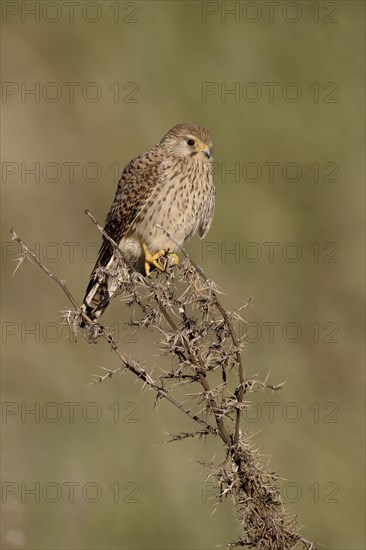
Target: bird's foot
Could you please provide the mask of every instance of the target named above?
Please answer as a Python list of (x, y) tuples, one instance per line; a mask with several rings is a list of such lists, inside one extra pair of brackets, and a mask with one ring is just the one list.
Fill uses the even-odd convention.
[(159, 271), (163, 271), (163, 269), (158, 262), (157, 259), (164, 254), (164, 250), (161, 250), (156, 253), (152, 255), (148, 249), (145, 243), (141, 243), (144, 251), (145, 257), (145, 270), (146, 276), (150, 276), (150, 265), (152, 265), (158, 269)]
[(160, 271), (164, 271), (164, 268), (159, 264), (158, 259), (162, 256), (171, 258), (174, 265), (178, 265), (179, 261), (179, 257), (175, 254), (169, 252), (169, 249), (165, 250), (160, 250), (152, 255), (148, 249), (145, 243), (141, 243), (143, 248), (145, 256), (145, 270), (146, 276), (150, 276), (151, 266), (152, 265)]

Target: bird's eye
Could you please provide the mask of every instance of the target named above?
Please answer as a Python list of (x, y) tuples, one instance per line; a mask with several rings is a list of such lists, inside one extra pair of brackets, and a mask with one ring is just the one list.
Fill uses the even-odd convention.
[(197, 142), (193, 139), (189, 139), (188, 138), (187, 143), (189, 146), (194, 146), (196, 143)]

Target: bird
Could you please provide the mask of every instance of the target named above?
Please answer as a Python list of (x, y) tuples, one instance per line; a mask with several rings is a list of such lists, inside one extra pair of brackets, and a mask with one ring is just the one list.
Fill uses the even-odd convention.
[[(159, 142), (143, 154), (132, 159), (123, 169), (117, 187), (114, 199), (106, 219), (104, 231), (120, 248), (122, 256), (134, 270), (145, 276), (151, 276), (151, 270), (163, 271), (160, 261), (162, 255), (170, 256), (174, 265), (180, 261), (176, 253), (186, 240), (196, 234), (203, 239), (209, 230), (214, 215), (215, 201), (215, 188), (213, 178), (212, 139), (209, 131), (200, 125), (183, 123), (176, 125), (167, 132)], [(118, 280), (113, 274), (118, 268), (118, 250), (104, 235), (101, 247), (87, 287), (81, 310), (92, 322), (100, 318), (118, 289)], [(85, 319), (80, 325), (85, 327)]]

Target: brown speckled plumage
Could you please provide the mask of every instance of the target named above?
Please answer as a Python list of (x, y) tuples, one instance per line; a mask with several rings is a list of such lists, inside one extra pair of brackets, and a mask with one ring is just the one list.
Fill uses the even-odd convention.
[[(143, 248), (143, 243), (152, 255), (161, 250), (177, 251), (177, 246), (156, 225), (162, 226), (181, 246), (187, 238), (197, 233), (202, 238), (206, 235), (212, 220), (214, 211), (215, 193), (212, 174), (211, 137), (206, 129), (198, 125), (178, 124), (167, 133), (158, 144), (145, 153), (128, 162), (121, 175), (115, 197), (105, 223), (105, 231), (120, 247), (123, 253), (138, 272), (145, 273), (145, 254)], [(107, 306), (116, 289), (116, 282), (108, 279), (108, 275), (98, 276), (99, 268), (113, 269), (116, 261), (111, 244), (104, 238), (86, 293), (83, 306), (85, 312), (92, 318), (98, 318)]]

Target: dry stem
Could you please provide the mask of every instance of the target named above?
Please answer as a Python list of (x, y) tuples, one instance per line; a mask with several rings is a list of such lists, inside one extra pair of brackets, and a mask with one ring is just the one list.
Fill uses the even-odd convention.
[[(85, 321), (84, 333), (92, 342), (102, 337), (123, 364), (116, 369), (106, 369), (103, 375), (94, 375), (96, 382), (102, 382), (124, 369), (129, 370), (156, 394), (156, 400), (165, 399), (201, 427), (198, 431), (170, 435), (170, 441), (179, 441), (191, 437), (203, 438), (219, 435), (227, 454), (222, 464), (208, 465), (209, 477), (215, 480), (219, 491), (219, 499), (231, 498), (239, 513), (243, 529), (242, 537), (228, 546), (266, 550), (288, 550), (298, 548), (315, 549), (314, 544), (300, 536), (298, 523), (287, 514), (281, 496), (277, 475), (266, 471), (257, 452), (240, 430), (242, 412), (250, 406), (250, 402), (244, 402), (244, 396), (260, 389), (280, 390), (283, 384), (271, 385), (252, 376), (247, 378), (242, 356), (245, 341), (237, 336), (241, 310), (230, 312), (221, 304), (215, 284), (207, 278), (202, 268), (193, 262), (182, 247), (178, 247), (185, 259), (177, 271), (169, 263), (169, 258), (165, 258), (165, 272), (157, 275), (156, 279), (144, 278), (135, 273), (117, 245), (105, 232), (89, 211), (87, 215), (111, 244), (120, 261), (121, 269), (108, 275), (118, 278), (120, 293), (129, 298), (129, 305), (136, 305), (141, 315), (133, 321), (135, 325), (154, 330), (160, 337), (161, 350), (172, 357), (172, 370), (155, 378), (136, 360), (119, 348), (112, 334), (97, 322), (91, 320), (81, 309), (64, 281), (49, 271), (12, 229), (12, 236), (21, 246), (20, 264), (27, 258), (33, 261), (55, 282), (60, 286), (72, 305), (65, 318), (76, 333), (80, 329), (80, 321)], [(188, 385), (194, 385), (200, 389), (190, 396), (193, 405), (187, 406), (171, 393)], [(235, 391), (230, 391), (229, 384), (236, 371), (238, 382)], [(216, 372), (221, 370), (221, 382), (215, 384)], [(161, 228), (173, 241), (173, 237)]]

